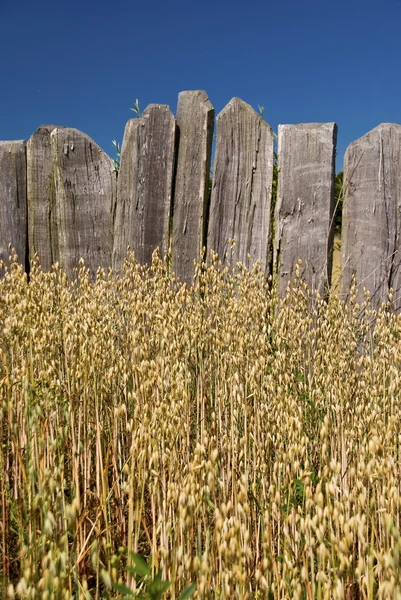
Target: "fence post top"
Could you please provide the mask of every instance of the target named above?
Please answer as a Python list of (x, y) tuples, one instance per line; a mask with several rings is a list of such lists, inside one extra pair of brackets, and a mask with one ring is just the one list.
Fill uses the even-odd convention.
[(221, 111), (217, 116), (217, 119), (221, 119), (231, 112), (247, 112), (251, 114), (259, 119), (264, 122), (262, 116), (249, 104), (237, 97), (233, 97)]

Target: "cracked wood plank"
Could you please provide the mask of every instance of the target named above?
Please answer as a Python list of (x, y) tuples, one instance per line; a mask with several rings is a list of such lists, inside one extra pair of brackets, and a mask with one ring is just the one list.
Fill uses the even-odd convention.
[(346, 151), (344, 162), (344, 186), (345, 194), (343, 208), (342, 239), (342, 271), (340, 293), (345, 300), (349, 297), (352, 275), (355, 275), (357, 287), (357, 300), (362, 302), (364, 288), (369, 291), (374, 306), (378, 307), (383, 302), (387, 301), (390, 288), (394, 289), (394, 305), (397, 310), (401, 307), (401, 244), (401, 125), (385, 123), (375, 128), (359, 139), (350, 144)]
[(28, 208), (28, 241), (30, 261), (37, 252), (41, 267), (45, 271), (49, 271), (53, 263), (59, 261), (58, 242), (56, 234), (55, 207), (55, 192), (50, 134), (57, 127), (53, 125), (43, 125), (36, 130), (27, 142), (27, 186)]
[(51, 225), (51, 239), (56, 240), (54, 247), (58, 247), (58, 255), (57, 259), (70, 277), (82, 258), (93, 277), (99, 267), (106, 270), (111, 266), (113, 239), (113, 218), (116, 196), (116, 177), (112, 161), (90, 137), (76, 129), (56, 127), (51, 133), (52, 175), (54, 179), (55, 211), (55, 219)]
[(27, 258), (27, 208), (26, 175), (26, 141), (0, 141), (0, 258), (5, 264), (9, 263), (10, 251), (8, 247), (10, 243), (15, 249), (18, 256), (18, 261), (25, 266)]
[[(271, 238), (271, 198), (272, 192), (274, 137), (271, 127), (256, 113), (252, 107), (238, 98), (233, 98), (216, 118), (217, 138), (207, 244), (208, 249), (217, 252), (223, 264), (241, 262), (249, 269), (256, 260), (260, 262), (262, 272), (266, 275), (270, 274), (269, 253)], [(235, 246), (232, 251), (229, 239), (234, 240)]]
[(175, 136), (176, 126), (174, 117), (167, 105), (152, 104), (146, 108), (141, 118), (128, 120), (125, 130), (121, 154), (121, 162), (117, 187), (117, 203), (114, 233), (113, 266), (117, 271), (121, 269), (129, 246), (141, 264), (151, 264), (153, 252), (158, 248), (162, 257), (166, 255), (169, 247), (169, 236), (172, 196), (173, 167), (175, 147)]
[(301, 258), (302, 264), (300, 270), (301, 276), (310, 287), (324, 294), (329, 289), (331, 277), (334, 225), (333, 213), (334, 209), (335, 153), (337, 129), (336, 123), (308, 123), (295, 125), (279, 125), (278, 136), (279, 167), (278, 194), (275, 216), (275, 233), (274, 256), (275, 271), (277, 275), (278, 292), (281, 297), (285, 293), (288, 283), (294, 279), (297, 262)]
[(214, 119), (214, 110), (205, 91), (183, 91), (178, 96), (177, 118), (178, 150), (175, 183), (172, 246), (172, 269), (181, 279), (189, 285), (193, 280), (195, 271), (194, 262), (198, 260), (206, 243), (206, 227), (207, 205), (209, 193), (209, 181)]

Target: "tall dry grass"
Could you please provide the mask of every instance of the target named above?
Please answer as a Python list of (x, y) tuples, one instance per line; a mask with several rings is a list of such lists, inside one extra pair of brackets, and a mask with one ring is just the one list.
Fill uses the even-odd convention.
[[(46, 274), (34, 263), (29, 280), (15, 261), (0, 283), (0, 381), (1, 385), (0, 512), (1, 593), (14, 598), (116, 598), (110, 583), (125, 581), (126, 560), (131, 550), (152, 559), (154, 569), (163, 568), (163, 576), (172, 582), (168, 597), (175, 598), (190, 581), (197, 582), (196, 598), (352, 599), (401, 598), (400, 540), (401, 394), (401, 318), (385, 308), (377, 313), (352, 299), (347, 306), (334, 297), (326, 303), (297, 280), (281, 303), (257, 270), (222, 271), (216, 263), (199, 270), (199, 280), (190, 291), (167, 273), (165, 264), (155, 257), (152, 267), (144, 270), (131, 255), (120, 278), (100, 272), (93, 283), (82, 265), (74, 282), (69, 283), (58, 267)], [(127, 583), (134, 591), (136, 582), (128, 577)]]

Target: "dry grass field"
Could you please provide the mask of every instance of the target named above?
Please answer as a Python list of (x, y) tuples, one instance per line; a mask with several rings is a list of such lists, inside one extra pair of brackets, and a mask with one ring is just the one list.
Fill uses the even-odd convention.
[(144, 270), (130, 256), (120, 278), (100, 272), (93, 283), (82, 266), (71, 284), (57, 266), (47, 275), (34, 264), (29, 281), (15, 262), (0, 282), (0, 521), (1, 597), (28, 599), (121, 598), (111, 585), (125, 582), (139, 598), (141, 587), (126, 570), (131, 550), (143, 556), (172, 583), (165, 597), (175, 599), (190, 582), (196, 583), (195, 599), (401, 599), (400, 526), (401, 412), (401, 319), (386, 306), (377, 313), (352, 299), (347, 306), (335, 297), (326, 302), (310, 292), (302, 282), (296, 280), (281, 303), (258, 271), (221, 271), (216, 263), (199, 270), (199, 281), (190, 291), (166, 272), (166, 265), (155, 257), (152, 267)]

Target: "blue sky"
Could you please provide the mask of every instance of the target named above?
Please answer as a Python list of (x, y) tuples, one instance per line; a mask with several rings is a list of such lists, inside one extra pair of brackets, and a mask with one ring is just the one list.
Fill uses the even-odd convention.
[(217, 115), (233, 96), (238, 96), (258, 110), (258, 104), (265, 106), (265, 117), (276, 133), (278, 124), (323, 121), (335, 121), (338, 125), (337, 171), (342, 168), (343, 156), (347, 145), (383, 121), (401, 123), (401, 0), (339, 0), (332, 2), (313, 0), (250, 1), (222, 0), (195, 2), (180, 0), (146, 2), (90, 0), (0, 0), (0, 139), (27, 139), (43, 122), (74, 127), (90, 135), (110, 156), (114, 157), (112, 139), (122, 140), (125, 122), (134, 115), (129, 109), (138, 97), (142, 108), (151, 103), (169, 104), (175, 114), (178, 92), (190, 89), (206, 89)]

